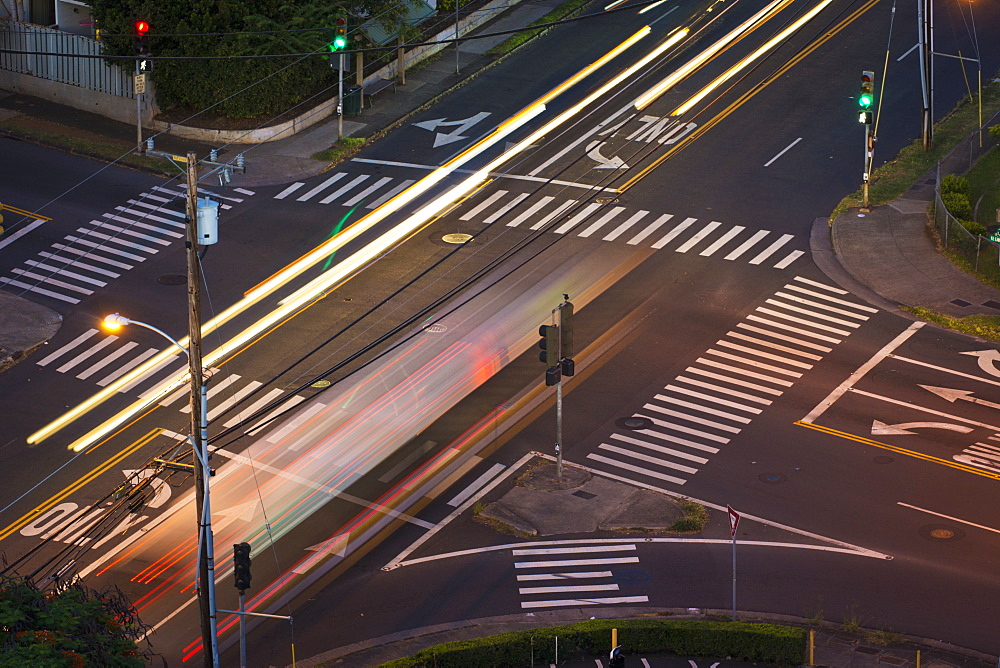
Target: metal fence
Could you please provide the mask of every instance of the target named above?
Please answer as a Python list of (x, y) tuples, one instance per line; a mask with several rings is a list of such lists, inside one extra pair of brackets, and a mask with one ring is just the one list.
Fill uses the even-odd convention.
[[(133, 82), (132, 75), (100, 58), (78, 56), (96, 56), (102, 53), (102, 44), (92, 38), (35, 25), (0, 19), (0, 49), (23, 52), (19, 53), (0, 52), (0, 69), (33, 76), (126, 98), (133, 98)], [(52, 53), (60, 55), (40, 55), (46, 53)]]
[[(970, 268), (977, 276), (994, 280), (1000, 280), (1000, 244), (990, 240), (987, 236), (972, 233), (947, 210), (941, 198), (941, 180), (943, 175), (942, 160), (937, 166), (933, 212), (935, 225), (945, 248), (962, 256), (967, 262)], [(997, 142), (986, 131), (989, 121), (982, 129), (982, 143), (979, 137), (980, 130), (976, 130), (963, 140), (962, 153), (954, 152), (947, 158), (949, 172), (963, 174), (973, 167), (980, 158), (995, 147)]]

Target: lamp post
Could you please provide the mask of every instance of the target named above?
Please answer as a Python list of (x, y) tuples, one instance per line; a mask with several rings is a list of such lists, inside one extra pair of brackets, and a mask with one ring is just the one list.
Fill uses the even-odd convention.
[(136, 325), (156, 332), (185, 354), (191, 367), (192, 390), (190, 397), (192, 420), (189, 438), (193, 451), (193, 468), (196, 486), (196, 501), (198, 517), (198, 597), (208, 642), (204, 648), (206, 666), (219, 667), (217, 635), (217, 614), (215, 590), (214, 557), (214, 543), (211, 522), (209, 487), (210, 470), (208, 464), (207, 444), (208, 436), (207, 403), (207, 388), (201, 368), (199, 355), (192, 356), (192, 348), (185, 348), (176, 340), (157, 327), (115, 313), (104, 318), (102, 325), (111, 332), (129, 325)]

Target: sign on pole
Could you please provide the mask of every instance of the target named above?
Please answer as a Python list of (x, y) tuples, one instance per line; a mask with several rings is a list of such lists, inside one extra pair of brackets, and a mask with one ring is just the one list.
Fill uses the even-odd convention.
[(731, 536), (735, 538), (739, 521), (740, 521), (740, 515), (730, 507), (727, 504), (727, 511), (729, 515), (729, 519), (731, 527)]

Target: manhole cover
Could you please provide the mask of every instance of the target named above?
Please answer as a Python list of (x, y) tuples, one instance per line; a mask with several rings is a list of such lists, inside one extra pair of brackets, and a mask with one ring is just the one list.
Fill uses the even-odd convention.
[(157, 278), (157, 282), (163, 285), (173, 286), (186, 285), (187, 280), (185, 275), (175, 274), (167, 274)]
[(618, 198), (610, 196), (603, 196), (595, 198), (595, 202), (599, 204), (610, 204), (618, 202)]
[(442, 240), (447, 243), (452, 244), (462, 244), (466, 243), (472, 239), (472, 235), (463, 233), (451, 233), (443, 236)]
[(895, 459), (889, 456), (880, 455), (873, 457), (873, 462), (877, 464), (888, 464), (893, 462)]
[(955, 541), (964, 538), (965, 534), (962, 530), (951, 526), (935, 524), (921, 527), (919, 531), (920, 535), (926, 539), (934, 541)]
[(776, 484), (784, 482), (787, 478), (783, 474), (769, 473), (762, 474), (757, 478), (765, 483), (772, 484)]
[(331, 381), (323, 379), (324, 380), (319, 380), (311, 384), (311, 387), (318, 388), (325, 388), (331, 386)]
[(627, 569), (615, 572), (613, 577), (616, 583), (624, 585), (639, 585), (647, 583), (651, 580), (651, 576), (647, 571)]
[(423, 331), (430, 333), (442, 333), (447, 331), (447, 326), (441, 323), (434, 323), (425, 327)]
[(572, 495), (586, 500), (590, 500), (597, 497), (597, 495), (593, 493), (588, 492), (581, 490), (575, 492), (573, 492)]
[(641, 417), (630, 417), (628, 418), (620, 418), (615, 421), (616, 426), (623, 429), (633, 430), (648, 429), (653, 427), (654, 423), (649, 418)]

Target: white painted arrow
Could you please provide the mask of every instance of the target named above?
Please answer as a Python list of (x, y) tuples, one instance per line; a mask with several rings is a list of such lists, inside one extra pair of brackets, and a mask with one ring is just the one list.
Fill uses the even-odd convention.
[(345, 556), (348, 544), (349, 533), (335, 535), (322, 543), (305, 548), (307, 550), (315, 553), (294, 567), (292, 571), (298, 574), (303, 574), (307, 572), (320, 560), (327, 555), (331, 555), (342, 558)]
[(871, 432), (873, 436), (877, 435), (881, 436), (890, 435), (912, 435), (918, 433), (909, 429), (922, 428), (934, 428), (943, 429), (965, 433), (971, 432), (972, 428), (950, 423), (938, 422), (916, 422), (902, 423), (891, 425), (874, 419)]
[[(416, 126), (436, 133), (433, 146), (434, 148), (467, 138), (468, 137), (461, 134), (467, 131), (474, 125), (491, 115), (490, 112), (481, 112), (468, 118), (455, 121), (448, 121), (444, 118), (430, 120), (413, 124)], [(450, 133), (436, 132), (437, 128), (442, 127), (452, 127), (456, 128)]]
[[(158, 478), (154, 478), (150, 483), (154, 490), (154, 498), (144, 505), (150, 508), (157, 508), (165, 504), (169, 499), (171, 495), (171, 486), (164, 481)], [(124, 469), (123, 473), (127, 481), (137, 472), (136, 481), (139, 482), (151, 476), (155, 475), (155, 471), (151, 469), (136, 470), (134, 469)]]
[(959, 354), (974, 356), (978, 358), (977, 360), (980, 368), (985, 372), (994, 376), (1000, 377), (1000, 368), (998, 368), (996, 363), (1000, 360), (1000, 351), (993, 349), (988, 349), (984, 350), (963, 352)]
[(609, 159), (604, 157), (600, 152), (600, 146), (605, 142), (599, 141), (595, 141), (588, 145), (586, 152), (590, 158), (599, 163), (594, 169), (627, 169), (628, 167), (620, 157), (616, 156)]
[(969, 391), (924, 385), (918, 386), (927, 390), (948, 401), (953, 403), (957, 400), (961, 400), (995, 409), (1000, 409), (1000, 404), (988, 401), (977, 397), (973, 397), (973, 391)]

